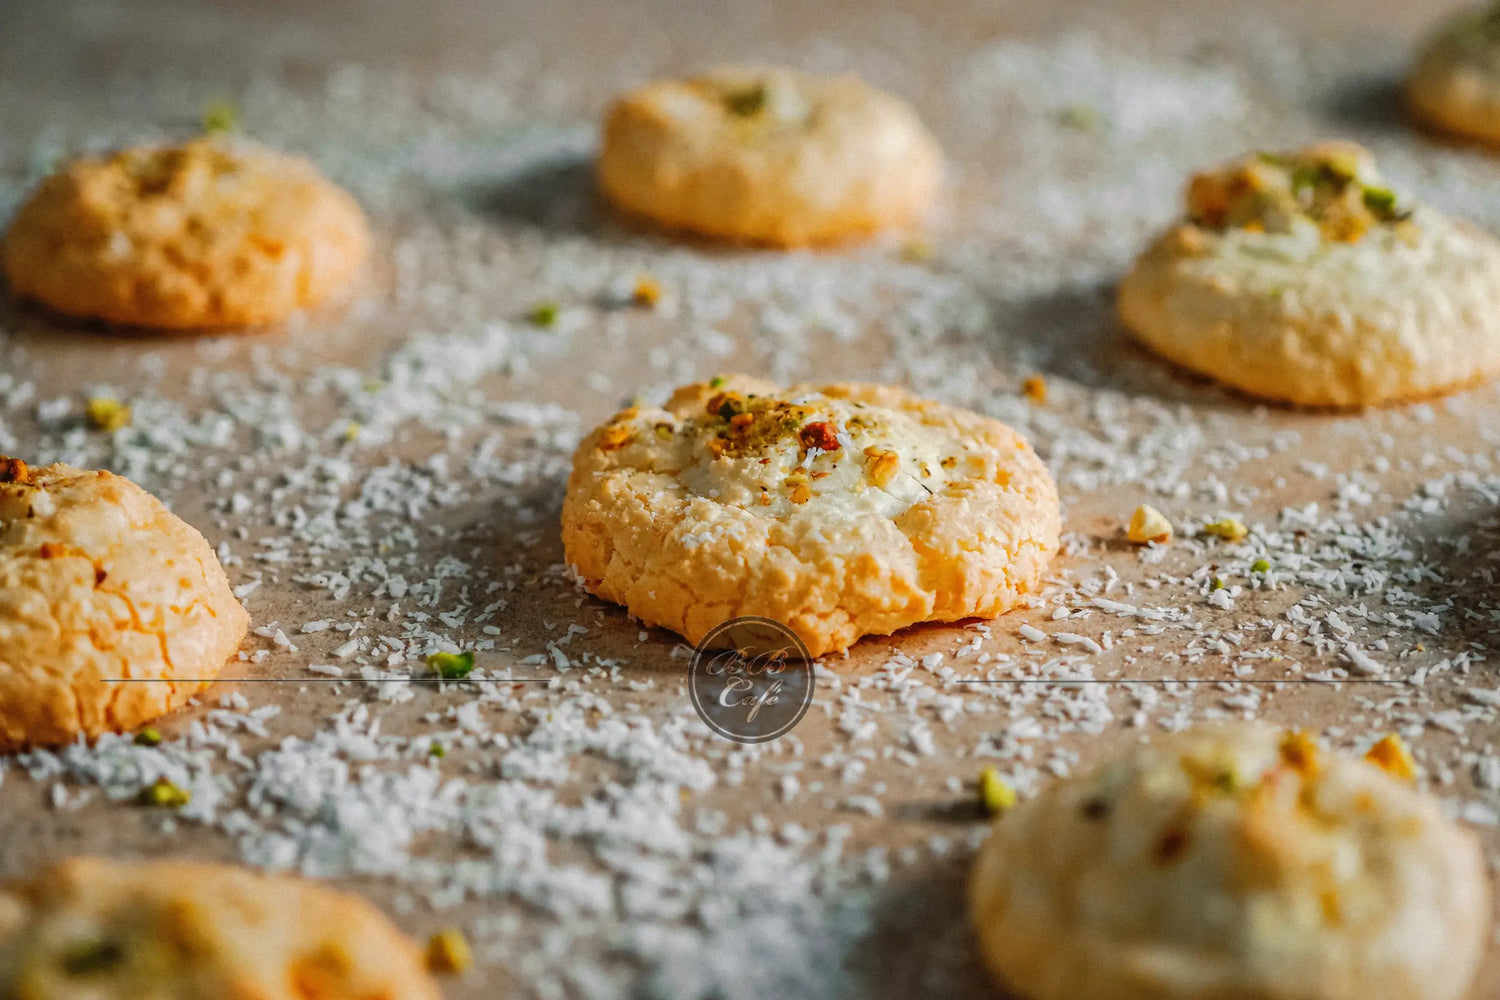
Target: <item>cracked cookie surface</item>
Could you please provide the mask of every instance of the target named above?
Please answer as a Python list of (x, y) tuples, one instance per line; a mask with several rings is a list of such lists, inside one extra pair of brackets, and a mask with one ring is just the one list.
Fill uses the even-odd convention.
[(366, 900), (288, 876), (261, 874), (230, 866), (170, 860), (130, 863), (81, 858), (62, 861), (28, 879), (0, 887), (0, 996), (45, 1000), (153, 998), (157, 1000), (220, 1000), (225, 997), (264, 1000), (438, 1000), (439, 993), (425, 969), (421, 951)]
[(720, 68), (693, 78), (652, 82), (619, 98), (607, 114), (597, 172), (603, 192), (622, 210), (661, 225), (722, 239), (780, 246), (797, 246), (838, 241), (917, 222), (934, 203), (943, 168), (936, 143), (907, 103), (851, 77), (824, 78), (781, 68)]
[[(175, 709), (206, 688), (245, 636), (249, 617), (234, 596), (215, 553), (201, 535), (137, 485), (107, 472), (78, 470), (62, 464), (33, 469), (18, 460), (0, 457), (0, 751), (68, 742), (77, 736), (127, 730)], [(131, 678), (132, 683), (106, 683), (106, 678)]]
[(664, 408), (633, 407), (618, 414), (580, 443), (563, 508), (562, 533), (567, 561), (590, 591), (622, 605), (644, 621), (671, 629), (694, 643), (730, 617), (761, 614), (791, 626), (815, 656), (845, 648), (864, 635), (889, 633), (919, 622), (998, 616), (1036, 587), (1058, 544), (1060, 506), (1050, 475), (1023, 437), (997, 420), (912, 396), (899, 388), (853, 383), (780, 387), (754, 379), (737, 376), (681, 387)]
[(132, 148), (100, 158), (75, 160), (41, 182), (19, 210), (3, 242), (3, 265), (14, 292), (65, 314), (135, 326), (181, 329), (267, 324), (331, 297), (348, 286), (368, 256), (369, 236), (365, 216), (353, 198), (323, 177), (309, 162), (242, 141), (201, 139), (179, 145)]
[(1324, 752), (1308, 734), (1244, 725), (1200, 728), (1154, 739), (1014, 807), (997, 818), (972, 875), (969, 898), (981, 951), (993, 973), (1019, 996), (1038, 1000), (1109, 997), (1119, 1000), (1457, 1000), (1465, 994), (1483, 956), (1490, 911), (1486, 866), (1476, 837), (1449, 821), (1437, 802), (1413, 788), (1411, 761), (1394, 737), (1379, 741), (1362, 760)]
[(1352, 143), (1325, 143), (1291, 153), (1261, 153), (1196, 176), (1188, 188), (1187, 217), (1144, 251), (1119, 288), (1120, 319), (1139, 342), (1177, 364), (1256, 396), (1307, 406), (1351, 407), (1423, 398), (1464, 387), (1500, 372), (1500, 314), (1492, 305), (1500, 296), (1500, 240), (1400, 195), (1380, 182), (1371, 154)]

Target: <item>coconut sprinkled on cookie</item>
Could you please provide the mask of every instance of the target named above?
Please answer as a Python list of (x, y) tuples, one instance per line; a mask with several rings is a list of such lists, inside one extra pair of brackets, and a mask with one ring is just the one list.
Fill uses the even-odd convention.
[(796, 631), (813, 655), (843, 649), (864, 634), (889, 632), (922, 621), (998, 615), (1035, 588), (1057, 547), (1059, 514), (1054, 483), (1025, 440), (999, 421), (916, 398), (897, 388), (859, 384), (777, 386), (740, 376), (682, 387), (662, 410), (630, 408), (580, 444), (561, 519), (566, 558), (589, 589), (693, 640), (736, 615), (776, 618)]
[(1490, 304), (1500, 292), (1500, 242), (1476, 228), (1415, 203), (1381, 183), (1369, 151), (1351, 143), (1324, 143), (1291, 153), (1262, 153), (1194, 177), (1187, 189), (1188, 220), (1162, 234), (1139, 258), (1119, 288), (1119, 315), (1140, 342), (1171, 360), (1257, 396), (1314, 406), (1359, 406), (1413, 399), (1461, 389), (1500, 371), (1500, 322)]
[(1362, 762), (1327, 753), (1304, 731), (1212, 727), (1156, 739), (1001, 816), (979, 858), (970, 889), (972, 913), (984, 956), (997, 977), (1022, 996), (1038, 1000), (1093, 996), (1137, 998), (1303, 997), (1318, 1000), (1355, 996), (1401, 1000), (1457, 1000), (1467, 994), (1483, 952), (1490, 909), (1489, 884), (1477, 842), (1407, 784), (1413, 776), (1396, 740), (1383, 740)]

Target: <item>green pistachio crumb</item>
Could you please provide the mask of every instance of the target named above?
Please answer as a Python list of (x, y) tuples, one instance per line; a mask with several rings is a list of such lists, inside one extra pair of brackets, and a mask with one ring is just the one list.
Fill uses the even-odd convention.
[(431, 757), (441, 759), (447, 754), (443, 744), (434, 742), (430, 745), (428, 753)]
[(1388, 188), (1376, 187), (1364, 187), (1362, 194), (1362, 199), (1364, 206), (1374, 214), (1383, 218), (1395, 214), (1396, 196), (1394, 192)]
[(536, 326), (547, 328), (554, 326), (559, 316), (560, 308), (556, 302), (544, 301), (536, 304), (529, 313), (529, 319)]
[(736, 115), (746, 117), (757, 114), (765, 108), (767, 101), (767, 87), (762, 83), (725, 94), (724, 102), (730, 112)]
[(723, 376), (715, 376), (710, 380), (709, 385), (712, 388), (719, 388), (724, 385), (726, 380)]
[(70, 976), (87, 976), (102, 972), (121, 963), (125, 957), (124, 951), (118, 943), (99, 938), (90, 937), (72, 942), (64, 947), (59, 957), (63, 971)]
[(1264, 559), (1257, 559), (1251, 566), (1251, 573), (1266, 573), (1270, 571), (1271, 567), (1270, 562)]
[(994, 767), (985, 767), (980, 773), (978, 784), (980, 804), (986, 814), (993, 816), (1001, 813), (1015, 805), (1017, 798), (1015, 790), (1001, 778)]
[(1087, 104), (1078, 104), (1066, 107), (1060, 110), (1056, 117), (1057, 122), (1064, 127), (1079, 132), (1095, 132), (1101, 127), (1103, 120), (1101, 113), (1094, 106)]
[(464, 651), (459, 653), (443, 652), (436, 652), (427, 656), (426, 661), (427, 665), (434, 670), (439, 677), (446, 680), (455, 680), (467, 677), (474, 669), (474, 655), (472, 651)]
[(154, 747), (161, 743), (162, 737), (159, 731), (153, 727), (148, 726), (140, 731), (135, 737), (134, 742), (137, 746)]
[(208, 104), (204, 109), (201, 120), (202, 131), (209, 135), (223, 134), (232, 131), (236, 128), (238, 116), (235, 107), (230, 103), (223, 101), (216, 101)]
[(142, 804), (159, 808), (180, 808), (187, 805), (191, 800), (191, 792), (176, 785), (163, 776), (141, 790), (140, 799)]

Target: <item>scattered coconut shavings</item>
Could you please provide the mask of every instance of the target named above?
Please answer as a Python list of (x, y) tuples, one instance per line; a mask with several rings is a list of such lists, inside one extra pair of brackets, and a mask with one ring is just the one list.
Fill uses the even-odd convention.
[[(266, 142), (308, 154), (362, 200), (382, 237), (380, 290), (341, 314), (295, 322), (287, 334), (130, 344), (104, 386), (78, 386), (76, 342), (63, 352), (33, 315), (0, 310), (0, 452), (111, 469), (151, 489), (210, 538), (257, 627), (225, 675), (278, 681), (219, 686), (144, 742), (129, 734), (0, 758), (0, 812), (38, 831), (113, 829), (127, 816), (143, 850), (235, 854), (249, 864), (355, 881), (420, 936), (460, 926), (476, 966), (449, 994), (477, 998), (498, 969), (527, 997), (986, 996), (958, 900), (983, 824), (972, 804), (975, 769), (1028, 796), (1095, 760), (1104, 743), (1218, 718), (1323, 719), (1329, 742), (1351, 750), (1400, 732), (1429, 788), (1500, 847), (1500, 757), (1489, 647), (1500, 628), (1500, 448), (1494, 387), (1423, 406), (1344, 416), (1271, 411), (1186, 380), (1125, 344), (1112, 319), (1111, 287), (1147, 238), (1173, 218), (1189, 171), (1288, 134), (1350, 134), (1375, 146), (1391, 179), (1489, 227), (1500, 228), (1500, 166), (1331, 114), (1376, 57), (1405, 58), (1393, 39), (1296, 43), (1279, 30), (1236, 24), (1230, 53), (1214, 31), (1093, 30), (1035, 39), (954, 42), (908, 19), (874, 13), (856, 51), (838, 35), (816, 32), (775, 56), (879, 76), (932, 116), (963, 179), (953, 219), (921, 241), (815, 253), (715, 253), (621, 230), (594, 211), (585, 181), (598, 98), (640, 77), (639, 55), (568, 73), (517, 44), (472, 73), (423, 77), (342, 64), (311, 85), (261, 75), (232, 97), (239, 125)], [(584, 430), (630, 399), (661, 400), (676, 384), (738, 369), (784, 381), (843, 377), (887, 381), (1006, 420), (1033, 441), (1060, 483), (1067, 535), (1045, 588), (1009, 618), (870, 639), (819, 665), (816, 704), (791, 737), (757, 748), (718, 741), (690, 709), (681, 676), (690, 648), (583, 594), (562, 558), (555, 527), (573, 450)], [(63, 153), (141, 140), (205, 95), (167, 70), (119, 80), (130, 114), (6, 88), (0, 106), (17, 154), (0, 166), (0, 213)], [(1143, 503), (1216, 530), (1138, 549), (1120, 544), (1119, 515)], [(408, 683), (455, 649), (474, 654), (472, 672), (450, 683)], [(27, 833), (4, 864), (27, 867), (66, 840)], [(97, 420), (89, 398), (129, 400), (129, 420)], [(182, 803), (146, 810), (139, 795), (154, 786), (181, 790)]]

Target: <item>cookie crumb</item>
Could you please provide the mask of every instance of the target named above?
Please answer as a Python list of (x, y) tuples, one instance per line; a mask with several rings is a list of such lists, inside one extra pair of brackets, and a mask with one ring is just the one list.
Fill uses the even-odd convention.
[(1416, 779), (1416, 763), (1405, 744), (1397, 734), (1388, 734), (1371, 746), (1364, 756), (1365, 760), (1375, 765), (1394, 777), (1409, 783), (1414, 783)]
[(1206, 523), (1203, 527), (1204, 534), (1220, 538), (1230, 542), (1237, 542), (1247, 537), (1249, 530), (1243, 522), (1233, 518), (1225, 518)]
[(1146, 544), (1150, 543), (1165, 544), (1171, 541), (1173, 534), (1173, 526), (1166, 516), (1152, 506), (1142, 504), (1135, 510), (1128, 524), (1127, 536), (1130, 541), (1137, 544)]
[(431, 971), (444, 974), (462, 974), (472, 966), (473, 960), (471, 949), (463, 933), (458, 928), (450, 927), (436, 932), (429, 940), (427, 952), (427, 965)]

